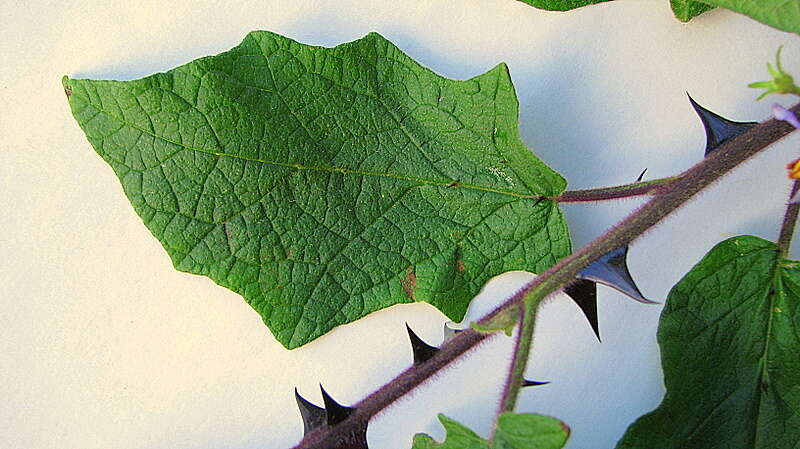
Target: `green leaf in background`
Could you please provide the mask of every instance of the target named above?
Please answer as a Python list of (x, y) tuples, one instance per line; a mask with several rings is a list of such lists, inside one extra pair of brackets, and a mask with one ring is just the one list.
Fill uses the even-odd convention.
[(566, 11), (594, 4), (605, 2), (610, 0), (518, 0), (524, 3), (526, 3), (539, 9), (554, 11)]
[(444, 78), (416, 63), (377, 33), (333, 48), (312, 47), (269, 32), (252, 32), (239, 46), (219, 55), (202, 58), (172, 70), (132, 81), (63, 80), (73, 115), (100, 156), (111, 165), (134, 208), (165, 249), (177, 270), (204, 275), (242, 295), (264, 320), (279, 341), (290, 349), (307, 343), (335, 327), (394, 304), (424, 301), (437, 307), (453, 320), (461, 320), (471, 299), (490, 278), (510, 270), (544, 271), (571, 251), (566, 223), (555, 202), (540, 198), (562, 193), (566, 181), (535, 157), (519, 138), (517, 98), (506, 66), (502, 64), (484, 74), (463, 82)]
[(558, 449), (563, 448), (569, 437), (570, 431), (569, 427), (559, 420), (551, 417), (533, 414), (520, 414), (505, 412), (499, 417), (493, 441), (491, 445), (485, 440), (463, 425), (441, 414), (437, 415), (446, 431), (446, 438), (442, 443), (438, 443), (426, 434), (416, 434), (413, 441), (412, 449), (486, 449), (490, 448), (495, 449)]
[(677, 19), (683, 22), (687, 22), (699, 15), (714, 8), (714, 7), (702, 2), (691, 0), (670, 0), (671, 7), (674, 14)]
[(732, 10), (750, 17), (753, 19), (778, 29), (794, 33), (800, 33), (800, 0), (703, 0), (703, 3)]
[[(781, 30), (800, 34), (800, 0), (703, 0), (702, 2), (693, 0), (670, 0), (671, 7), (676, 18), (682, 22), (686, 22), (699, 15), (716, 7), (722, 7), (743, 14), (763, 23)], [(566, 11), (611, 0), (518, 0), (540, 9), (555, 11)]]
[(741, 236), (724, 241), (711, 250), (670, 292), (658, 331), (666, 391), (663, 401), (656, 410), (643, 416), (630, 427), (616, 448), (621, 449), (724, 449), (737, 448), (760, 449), (787, 449), (800, 447), (800, 266), (797, 262), (779, 259), (777, 245), (753, 236)]

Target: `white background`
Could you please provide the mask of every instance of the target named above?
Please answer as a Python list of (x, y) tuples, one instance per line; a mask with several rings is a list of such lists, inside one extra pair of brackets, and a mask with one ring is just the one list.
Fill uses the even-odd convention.
[[(798, 38), (726, 11), (713, 11), (686, 25), (674, 20), (667, 1), (621, 0), (562, 14), (539, 11), (513, 0), (451, 1), (304, 1), (282, 2), (100, 1), (60, 2), (43, 0), (3, 5), (0, 32), (0, 302), (0, 448), (27, 449), (287, 448), (299, 440), (303, 428), (292, 397), (295, 385), (307, 398), (319, 403), (318, 381), (343, 403), (353, 403), (406, 367), (411, 359), (403, 323), (408, 322), (426, 340), (439, 344), (444, 316), (428, 305), (397, 306), (337, 330), (299, 350), (285, 351), (243, 299), (203, 278), (174, 271), (165, 253), (134, 213), (110, 168), (95, 154), (71, 116), (59, 77), (134, 79), (234, 47), (250, 29), (269, 29), (310, 44), (335, 45), (377, 30), (418, 61), (445, 76), (463, 79), (483, 72), (506, 60), (520, 97), (522, 137), (538, 156), (569, 179), (571, 189), (631, 182), (644, 167), (650, 179), (678, 173), (701, 159), (706, 139), (684, 93), (688, 91), (702, 104), (735, 120), (767, 119), (771, 100), (754, 103), (757, 93), (745, 84), (768, 78), (764, 65), (784, 43), (785, 66), (800, 77)], [(663, 392), (655, 334), (661, 307), (637, 304), (606, 288), (600, 288), (601, 345), (576, 307), (562, 296), (550, 301), (540, 316), (528, 377), (554, 381), (551, 385), (524, 392), (518, 410), (557, 415), (573, 428), (570, 449), (611, 449), (630, 422), (659, 403)], [(639, 241), (630, 250), (631, 269), (645, 295), (663, 301), (671, 286), (718, 240), (744, 233), (775, 239), (789, 185), (783, 166), (799, 154), (796, 134), (733, 173)], [(512, 340), (499, 336), (469, 358), (373, 420), (368, 433), (371, 448), (409, 448), (413, 433), (423, 431), (442, 438), (435, 414), (441, 411), (486, 435), (489, 430)], [(591, 205), (564, 205), (576, 247), (583, 245), (640, 203), (631, 200)], [(494, 282), (480, 301), (482, 311), (527, 278), (516, 272)]]

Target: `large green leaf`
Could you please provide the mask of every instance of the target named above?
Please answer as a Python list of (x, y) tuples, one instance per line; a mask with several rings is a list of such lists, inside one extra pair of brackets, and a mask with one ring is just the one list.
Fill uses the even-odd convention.
[(509, 270), (543, 271), (571, 251), (567, 227), (556, 204), (540, 197), (560, 194), (566, 181), (531, 154), (518, 135), (518, 102), (505, 64), (467, 81), (448, 80), (417, 64), (377, 33), (334, 48), (308, 46), (269, 32), (253, 32), (238, 46), (220, 55), (202, 58), (168, 72), (126, 82), (63, 79), (72, 112), (96, 151), (112, 166), (137, 213), (166, 249), (177, 269), (206, 276), (240, 294), (257, 310), (279, 341), (291, 349), (313, 340), (336, 326), (397, 303), (426, 301), (459, 321), (469, 302), (489, 278)]
[(617, 447), (621, 449), (728, 449), (732, 448), (769, 449), (800, 448), (800, 266), (797, 262), (779, 259), (776, 244), (755, 237), (743, 236), (724, 241), (711, 250), (670, 292), (661, 320), (658, 334), (667, 391), (662, 403), (656, 410), (642, 417), (631, 426)]
[(732, 10), (748, 16), (763, 23), (778, 29), (795, 33), (800, 33), (800, 0), (703, 0), (703, 3)]
[(554, 11), (565, 11), (612, 0), (518, 0), (540, 9)]
[(671, 7), (674, 14), (677, 19), (683, 22), (687, 22), (698, 15), (715, 8), (707, 4), (693, 0), (670, 0)]
[(446, 431), (446, 438), (442, 443), (438, 443), (426, 434), (416, 434), (413, 441), (412, 449), (490, 449), (555, 449), (562, 449), (570, 436), (570, 428), (558, 419), (546, 416), (533, 414), (520, 414), (507, 412), (500, 415), (494, 437), (491, 444), (463, 425), (441, 414), (438, 417)]

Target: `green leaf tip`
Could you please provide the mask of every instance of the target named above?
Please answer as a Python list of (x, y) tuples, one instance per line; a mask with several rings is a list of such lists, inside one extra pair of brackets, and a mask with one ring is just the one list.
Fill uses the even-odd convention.
[(752, 236), (739, 236), (719, 243), (672, 288), (661, 317), (658, 333), (666, 391), (663, 401), (657, 409), (643, 416), (631, 425), (618, 445), (617, 449), (685, 448), (723, 449), (736, 447), (758, 449), (794, 449), (800, 439), (800, 365), (797, 355), (800, 351), (800, 270), (794, 261), (780, 260), (777, 244)]
[(568, 229), (557, 204), (544, 198), (557, 195), (567, 187), (564, 179), (532, 154), (520, 139), (518, 100), (505, 63), (467, 80), (451, 80), (423, 67), (377, 33), (330, 48), (307, 45), (267, 31), (255, 31), (230, 51), (196, 60), (166, 72), (131, 81), (69, 80), (71, 112), (98, 154), (111, 166), (138, 215), (165, 249), (177, 270), (203, 275), (241, 295), (258, 312), (277, 339), (288, 348), (299, 347), (335, 328), (393, 304), (426, 301), (457, 322), (463, 317), (470, 301), (490, 278), (513, 269), (540, 273), (571, 252)]

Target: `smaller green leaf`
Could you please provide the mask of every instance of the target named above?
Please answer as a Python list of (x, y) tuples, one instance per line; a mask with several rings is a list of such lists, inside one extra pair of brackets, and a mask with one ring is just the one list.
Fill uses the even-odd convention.
[(713, 6), (700, 2), (692, 0), (670, 0), (671, 6), (675, 17), (682, 22), (687, 22), (697, 16), (714, 8)]
[(568, 426), (556, 418), (533, 414), (519, 414), (508, 412), (499, 415), (495, 436), (491, 444), (466, 427), (442, 414), (437, 415), (446, 431), (445, 441), (438, 443), (426, 434), (418, 434), (414, 437), (412, 449), (551, 449), (558, 449), (563, 448), (569, 438), (570, 430)]
[(610, 0), (518, 0), (540, 9), (552, 11), (566, 11), (594, 4), (605, 2)]
[(495, 435), (493, 448), (498, 449), (559, 449), (564, 447), (570, 435), (570, 428), (559, 420), (551, 417), (533, 414), (518, 414), (506, 412), (499, 416), (497, 431)]
[(412, 449), (488, 449), (489, 447), (486, 441), (471, 430), (458, 422), (449, 418), (443, 414), (439, 414), (438, 419), (442, 424), (446, 432), (445, 440), (441, 443), (435, 441), (429, 435), (420, 433), (415, 435), (413, 440)]

